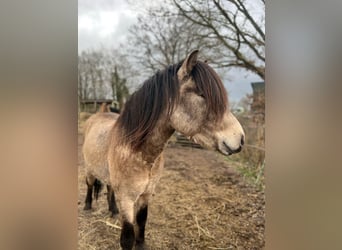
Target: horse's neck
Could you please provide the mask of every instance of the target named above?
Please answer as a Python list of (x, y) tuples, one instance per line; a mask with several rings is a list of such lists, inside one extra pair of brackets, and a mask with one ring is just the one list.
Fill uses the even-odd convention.
[(170, 126), (168, 122), (163, 119), (158, 121), (156, 126), (142, 147), (142, 150), (145, 160), (149, 162), (154, 162), (154, 161), (162, 152), (168, 140), (172, 135), (174, 131), (174, 129)]

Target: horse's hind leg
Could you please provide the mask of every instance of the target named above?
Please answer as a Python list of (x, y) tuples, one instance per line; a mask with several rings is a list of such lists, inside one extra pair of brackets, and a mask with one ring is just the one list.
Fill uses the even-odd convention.
[(108, 210), (112, 213), (112, 217), (113, 216), (119, 213), (118, 209), (116, 204), (114, 191), (109, 184), (108, 186), (107, 184), (107, 199), (109, 208)]
[(91, 209), (92, 199), (93, 190), (94, 184), (96, 180), (93, 176), (88, 174), (86, 178), (87, 190), (87, 194), (86, 196), (84, 210), (89, 210)]

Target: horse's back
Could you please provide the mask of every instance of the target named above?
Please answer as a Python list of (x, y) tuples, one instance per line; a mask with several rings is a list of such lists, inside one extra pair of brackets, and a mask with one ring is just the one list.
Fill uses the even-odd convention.
[(110, 135), (117, 118), (120, 115), (112, 113), (96, 113), (89, 118), (86, 122), (84, 129), (84, 136), (83, 153), (85, 165), (87, 173), (91, 173), (93, 175), (97, 178), (106, 182), (108, 182), (108, 169), (107, 154), (111, 136)]
[(94, 126), (101, 126), (101, 124), (106, 125), (106, 124), (110, 125), (112, 122), (112, 127), (113, 125), (118, 117), (119, 117), (119, 114), (110, 112), (103, 112), (105, 113), (100, 112), (102, 113), (97, 113), (90, 116), (86, 121), (84, 127), (84, 135), (87, 136), (88, 132), (88, 130)]

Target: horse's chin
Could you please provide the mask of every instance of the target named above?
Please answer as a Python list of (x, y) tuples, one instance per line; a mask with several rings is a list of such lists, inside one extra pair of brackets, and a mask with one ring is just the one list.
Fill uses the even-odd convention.
[(233, 153), (224, 150), (220, 148), (215, 149), (220, 153), (226, 156), (229, 156)]
[(234, 154), (238, 153), (242, 150), (242, 146), (240, 146), (237, 148), (233, 148), (230, 146), (224, 141), (223, 141), (218, 144), (217, 150), (224, 155), (228, 156)]

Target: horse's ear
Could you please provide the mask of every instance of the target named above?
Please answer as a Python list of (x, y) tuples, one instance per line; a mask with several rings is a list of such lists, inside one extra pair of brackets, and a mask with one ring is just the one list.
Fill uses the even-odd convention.
[(194, 50), (187, 56), (183, 63), (178, 72), (178, 75), (179, 79), (183, 79), (190, 74), (194, 66), (196, 65), (198, 56), (199, 50)]

